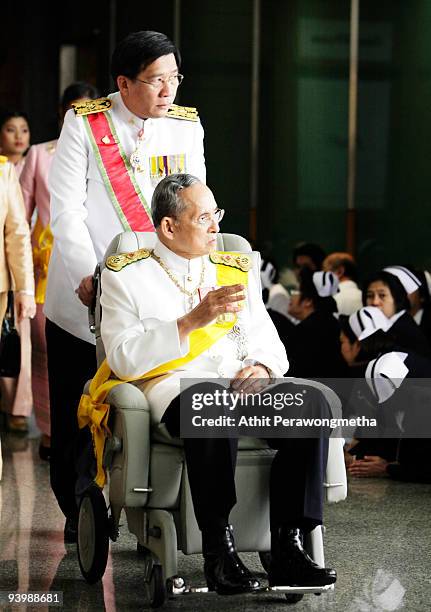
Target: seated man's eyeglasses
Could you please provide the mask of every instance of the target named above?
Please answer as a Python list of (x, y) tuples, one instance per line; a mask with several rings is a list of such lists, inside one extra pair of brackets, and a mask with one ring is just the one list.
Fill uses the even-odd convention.
[(211, 213), (205, 213), (198, 217), (194, 222), (202, 226), (207, 227), (213, 222), (220, 223), (223, 218), (225, 213), (224, 209), (217, 208)]
[(155, 90), (159, 90), (166, 84), (177, 87), (181, 84), (184, 78), (183, 74), (174, 74), (176, 75), (160, 76), (156, 77), (150, 80), (146, 80), (140, 79), (136, 77), (135, 80), (148, 85)]

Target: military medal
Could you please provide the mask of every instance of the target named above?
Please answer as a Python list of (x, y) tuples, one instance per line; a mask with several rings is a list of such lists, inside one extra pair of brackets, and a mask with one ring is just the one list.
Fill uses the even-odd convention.
[(135, 150), (132, 153), (130, 157), (130, 163), (136, 172), (144, 172), (144, 157), (141, 150), (141, 147), (144, 135), (144, 130), (145, 129), (141, 128), (138, 133), (138, 139)]
[(177, 153), (179, 154), (150, 156), (149, 159), (149, 172), (151, 183), (154, 187), (165, 177), (171, 174), (182, 173), (186, 172), (186, 153)]
[(144, 171), (144, 167), (142, 158), (141, 158), (139, 150), (136, 150), (131, 154), (130, 159), (130, 163), (133, 168), (138, 172), (142, 172)]

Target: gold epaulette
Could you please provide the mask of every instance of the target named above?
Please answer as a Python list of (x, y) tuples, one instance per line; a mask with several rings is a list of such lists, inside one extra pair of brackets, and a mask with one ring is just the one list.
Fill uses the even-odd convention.
[(4, 163), (8, 162), (8, 157), (3, 155), (0, 155), (0, 164), (4, 164)]
[(121, 271), (125, 267), (130, 264), (149, 258), (151, 254), (150, 250), (142, 248), (136, 251), (127, 253), (123, 253), (109, 256), (106, 261), (106, 267), (111, 270), (117, 272)]
[(83, 102), (71, 104), (74, 110), (76, 116), (82, 116), (105, 111), (111, 108), (112, 104), (111, 100), (105, 97), (92, 100), (87, 100)]
[(46, 151), (51, 154), (55, 153), (57, 142), (56, 140), (53, 141), (47, 142), (45, 145)]
[(181, 106), (173, 104), (167, 113), (167, 117), (176, 119), (180, 119), (197, 122), (199, 118), (198, 113), (196, 108), (192, 107)]
[(211, 262), (215, 264), (220, 264), (239, 269), (244, 272), (248, 272), (252, 267), (252, 259), (250, 256), (243, 253), (235, 253), (237, 254), (226, 253), (222, 251), (215, 251), (210, 253), (209, 257)]

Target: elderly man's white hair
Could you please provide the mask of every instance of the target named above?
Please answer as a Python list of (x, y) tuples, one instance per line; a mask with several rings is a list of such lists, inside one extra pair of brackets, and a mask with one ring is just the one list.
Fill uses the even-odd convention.
[(178, 174), (167, 175), (158, 185), (153, 194), (151, 205), (152, 218), (155, 227), (160, 226), (161, 220), (165, 217), (177, 217), (185, 210), (185, 204), (181, 197), (181, 191), (186, 188), (191, 186), (197, 183), (201, 183), (200, 179), (190, 174)]

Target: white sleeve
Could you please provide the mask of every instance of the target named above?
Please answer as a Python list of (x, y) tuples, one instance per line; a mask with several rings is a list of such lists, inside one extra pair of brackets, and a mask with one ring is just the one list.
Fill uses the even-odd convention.
[(84, 131), (83, 121), (81, 117), (76, 117), (73, 110), (69, 110), (65, 116), (65, 120), (57, 146), (49, 176), (49, 186), (51, 197), (51, 219), (50, 223), (56, 246), (60, 253), (73, 288), (77, 288), (84, 277), (92, 274), (97, 263), (97, 259), (91, 238), (85, 221), (88, 214), (85, 204), (87, 197), (87, 175), (89, 148), (89, 143)]
[(164, 321), (152, 319), (141, 319), (139, 315), (139, 307), (133, 294), (133, 286), (128, 275), (124, 283), (122, 272), (115, 272), (105, 269), (102, 274), (102, 291), (101, 298), (102, 312), (101, 333), (107, 360), (110, 367), (118, 377), (123, 379), (138, 378), (144, 373), (166, 362), (185, 356), (189, 350), (187, 342), (180, 345), (178, 329), (176, 319), (169, 321)]
[(194, 124), (195, 129), (194, 132), (194, 138), (191, 158), (188, 164), (188, 172), (198, 178), (204, 183), (206, 183), (206, 170), (204, 152), (204, 130), (199, 120), (198, 122)]
[(245, 365), (252, 365), (257, 362), (262, 363), (270, 369), (275, 377), (280, 378), (287, 372), (289, 365), (285, 348), (279, 337), (278, 333), (273, 322), (268, 314), (262, 299), (254, 274), (250, 271), (247, 291), (250, 311), (251, 327), (249, 335), (249, 343), (248, 354), (245, 360)]

